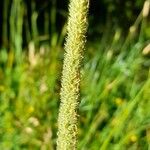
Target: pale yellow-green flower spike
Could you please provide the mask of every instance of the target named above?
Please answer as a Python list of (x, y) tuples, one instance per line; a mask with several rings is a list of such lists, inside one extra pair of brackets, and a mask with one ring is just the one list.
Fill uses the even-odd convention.
[(63, 68), (62, 77), (62, 86), (60, 96), (61, 94), (61, 100), (58, 119), (58, 133), (57, 146), (57, 150), (73, 150), (77, 149), (77, 119), (78, 117), (77, 112), (79, 101), (79, 97), (80, 75), (80, 67), (83, 55), (84, 48), (85, 46), (86, 38), (85, 34), (86, 34), (88, 24), (87, 17), (88, 10), (89, 6), (89, 0), (70, 0), (69, 9), (69, 15), (67, 29), (67, 36), (65, 46), (65, 51)]

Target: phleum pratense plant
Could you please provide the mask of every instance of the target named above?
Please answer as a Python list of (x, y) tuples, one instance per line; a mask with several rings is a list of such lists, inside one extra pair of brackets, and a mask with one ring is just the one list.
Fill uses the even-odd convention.
[(89, 0), (70, 0), (69, 9), (69, 15), (67, 29), (67, 36), (65, 46), (65, 51), (63, 68), (62, 77), (62, 86), (60, 96), (61, 96), (61, 100), (58, 119), (58, 133), (57, 146), (57, 150), (75, 150), (77, 147), (77, 133), (78, 135), (77, 127), (78, 117), (77, 112), (79, 101), (79, 97), (80, 75), (80, 70), (81, 62), (83, 57), (83, 53), (85, 46), (86, 38), (85, 34), (86, 34), (88, 24), (87, 20), (87, 16), (89, 5)]

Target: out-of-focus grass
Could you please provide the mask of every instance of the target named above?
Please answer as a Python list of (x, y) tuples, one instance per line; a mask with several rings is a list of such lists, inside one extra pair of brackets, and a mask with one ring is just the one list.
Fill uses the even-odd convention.
[[(150, 92), (149, 60), (142, 53), (144, 43), (139, 41), (133, 42), (129, 45), (125, 51), (121, 51), (122, 44), (119, 46), (120, 39), (114, 44), (107, 46), (103, 51), (101, 48), (101, 44), (97, 43), (93, 44), (89, 43), (88, 52), (92, 57), (89, 59), (87, 54), (82, 71), (81, 92), (81, 101), (79, 110), (80, 114), (79, 145), (79, 149), (119, 149), (137, 149), (139, 148), (144, 150), (149, 148), (150, 124), (150, 110), (149, 112), (150, 102), (149, 100)], [(0, 53), (1, 62), (0, 73), (0, 116), (1, 120), (0, 125), (0, 148), (3, 149), (54, 149), (55, 145), (57, 125), (57, 119), (59, 98), (60, 80), (63, 50), (59, 47), (51, 48), (44, 46), (40, 47), (39, 52), (35, 53), (33, 43), (30, 43), (28, 52), (23, 53), (23, 62), (17, 65), (11, 65), (14, 55), (11, 51), (8, 53), (2, 49)]]
[[(130, 30), (127, 38), (122, 37), (121, 29), (115, 28), (115, 33), (111, 35), (113, 29), (107, 29), (100, 41), (88, 43), (84, 63), (82, 68), (81, 93), (81, 99), (79, 111), (80, 115), (79, 130), (79, 140), (78, 149), (89, 150), (137, 150), (148, 150), (150, 147), (150, 86), (150, 74), (149, 69), (150, 65), (149, 54), (143, 54), (143, 49), (149, 42), (150, 35), (148, 22), (140, 16)], [(50, 43), (44, 43), (40, 44), (40, 40), (35, 37), (40, 37), (36, 27), (36, 14), (33, 2), (32, 9), (32, 35), (29, 34), (29, 42), (27, 51), (20, 50), (21, 44), (21, 37), (20, 28), (11, 34), (18, 36), (9, 40), (13, 43), (17, 43), (9, 51), (4, 48), (0, 50), (0, 149), (5, 150), (51, 150), (55, 149), (56, 142), (57, 120), (59, 102), (60, 80), (62, 67), (63, 51), (62, 44), (65, 33), (65, 26), (62, 30), (61, 36), (54, 28), (55, 24), (55, 9), (52, 9), (51, 15), (52, 27), (50, 37)], [(46, 28), (49, 24), (47, 21), (44, 29), (48, 32)], [(18, 46), (18, 55), (15, 54)], [(20, 6), (17, 5), (20, 12)], [(21, 60), (19, 64), (17, 59)], [(20, 37), (19, 44), (17, 42)], [(14, 23), (12, 19), (12, 25)], [(20, 16), (16, 13), (19, 18)]]
[[(47, 148), (51, 149), (54, 139), (51, 137), (56, 136), (56, 125), (58, 102), (59, 91), (59, 87), (57, 83), (58, 78), (60, 75), (60, 66), (61, 62), (58, 56), (60, 49), (55, 49), (51, 50), (41, 47), (41, 51), (45, 50), (46, 52), (43, 54), (37, 54), (30, 52), (32, 49), (29, 50), (29, 56), (24, 58), (24, 61), (20, 64), (11, 68), (6, 66), (0, 69), (0, 114), (1, 118), (0, 129), (0, 136), (1, 140), (0, 144), (0, 148), (5, 149), (30, 149), (35, 148), (42, 147), (46, 146)], [(2, 55), (3, 51), (1, 51), (1, 59), (3, 54)], [(7, 63), (11, 60), (7, 59)], [(13, 55), (12, 53), (8, 55)]]
[[(119, 150), (126, 149), (148, 149), (149, 147), (150, 110), (149, 112), (150, 103), (149, 99), (150, 93), (150, 81), (149, 66), (145, 65), (149, 63), (149, 60), (145, 59), (142, 53), (143, 42), (136, 42), (131, 46), (127, 46), (125, 52), (121, 51), (122, 46), (118, 47), (109, 47), (102, 52), (101, 50), (97, 52), (97, 55), (93, 57), (93, 59), (86, 63), (83, 69), (82, 96), (82, 100), (80, 104), (80, 116), (81, 114), (80, 123), (81, 126), (80, 131), (80, 138), (79, 149), (100, 149), (104, 150), (109, 149)], [(117, 55), (115, 53), (115, 49), (120, 49)], [(94, 50), (93, 46), (91, 49)]]

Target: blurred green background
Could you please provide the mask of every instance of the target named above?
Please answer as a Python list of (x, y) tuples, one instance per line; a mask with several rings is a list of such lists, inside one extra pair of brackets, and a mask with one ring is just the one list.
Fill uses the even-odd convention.
[[(150, 1), (138, 0), (102, 0), (92, 1), (90, 2), (89, 21), (89, 27), (87, 35), (87, 42), (84, 59), (81, 72), (82, 76), (81, 85), (81, 98), (79, 110), (79, 137), (78, 150), (150, 150), (150, 44), (150, 17), (149, 13), (150, 5)], [(59, 97), (60, 85), (63, 57), (64, 52), (63, 48), (66, 31), (66, 26), (68, 10), (68, 1), (62, 0), (1, 0), (0, 5), (0, 150), (52, 150), (56, 149), (57, 128), (57, 120), (59, 104)]]

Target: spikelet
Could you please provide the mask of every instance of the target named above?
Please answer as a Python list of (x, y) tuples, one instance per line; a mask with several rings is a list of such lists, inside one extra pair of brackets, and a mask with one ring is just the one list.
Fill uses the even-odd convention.
[(79, 102), (79, 96), (80, 74), (80, 68), (83, 55), (84, 48), (85, 46), (86, 38), (85, 34), (86, 34), (88, 24), (87, 21), (87, 16), (89, 5), (89, 0), (70, 0), (69, 9), (69, 15), (67, 29), (67, 36), (65, 46), (64, 62), (63, 66), (62, 77), (62, 86), (60, 96), (61, 101), (60, 106), (58, 120), (58, 133), (57, 146), (57, 150), (75, 150), (77, 147), (77, 110)]
[(142, 14), (144, 19), (145, 18), (148, 17), (150, 9), (150, 1), (148, 0), (146, 0), (144, 3)]

